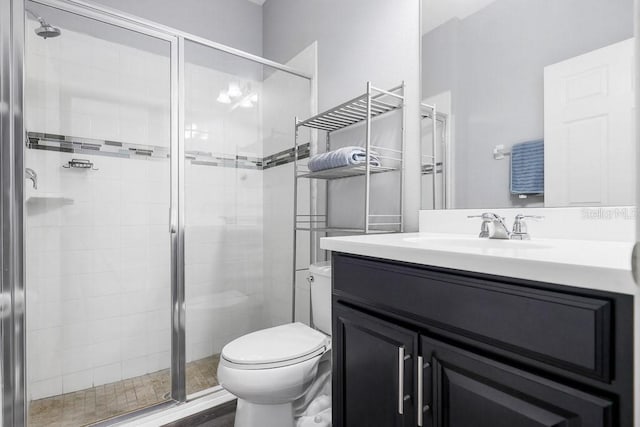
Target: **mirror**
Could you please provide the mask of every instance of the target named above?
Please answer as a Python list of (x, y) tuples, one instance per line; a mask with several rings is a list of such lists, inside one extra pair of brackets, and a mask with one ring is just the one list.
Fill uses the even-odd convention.
[(634, 47), (633, 0), (422, 0), (421, 85), (422, 209), (596, 206), (631, 206), (635, 201)]

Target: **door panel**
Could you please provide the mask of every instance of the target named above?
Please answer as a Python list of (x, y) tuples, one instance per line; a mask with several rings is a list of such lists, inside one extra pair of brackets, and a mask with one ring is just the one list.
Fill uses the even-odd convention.
[(635, 157), (633, 119), (634, 104), (633, 87), (633, 39), (629, 39), (547, 67), (544, 71), (545, 179), (545, 206), (628, 205), (634, 202), (634, 187), (628, 178), (634, 174), (634, 161)]
[(415, 426), (414, 391), (414, 379), (415, 350), (417, 346), (417, 335), (413, 332), (337, 304), (333, 304), (334, 316), (333, 336), (336, 341), (334, 356), (334, 423), (336, 427), (381, 426)]
[(431, 387), (433, 414), (431, 421), (435, 427), (547, 427), (601, 427), (613, 425), (613, 402), (604, 398), (595, 396), (502, 364), (426, 337), (421, 337), (422, 356), (431, 363), (431, 369), (425, 372), (425, 387)]

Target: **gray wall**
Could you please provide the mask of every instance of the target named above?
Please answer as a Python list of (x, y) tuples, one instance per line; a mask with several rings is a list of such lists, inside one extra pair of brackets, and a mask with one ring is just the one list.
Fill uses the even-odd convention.
[(452, 90), (452, 101), (455, 118), (455, 207), (464, 208), (527, 206), (541, 205), (541, 198), (517, 199), (509, 195), (509, 160), (495, 161), (492, 156), (492, 148), (499, 143), (509, 147), (514, 143), (543, 137), (543, 67), (634, 36), (633, 35), (633, 0), (498, 0), (486, 8), (463, 20), (453, 19), (423, 36), (422, 54), (423, 98), (448, 90)]
[(262, 55), (262, 7), (247, 0), (126, 0), (91, 0), (96, 3), (191, 33), (225, 45), (229, 46), (258, 55)]
[[(417, 228), (417, 213), (419, 209), (419, 128), (417, 107), (419, 99), (419, 0), (390, 1), (386, 0), (267, 0), (263, 7), (263, 52), (265, 57), (280, 62), (285, 62), (314, 41), (318, 41), (318, 109), (322, 111), (364, 92), (366, 80), (371, 80), (377, 87), (386, 88), (397, 85), (404, 79), (407, 86), (407, 152), (408, 156), (406, 185), (405, 212), (409, 231)], [(335, 218), (347, 220), (354, 209), (354, 204), (346, 202), (334, 212)], [(339, 194), (348, 196), (354, 188), (340, 190)]]

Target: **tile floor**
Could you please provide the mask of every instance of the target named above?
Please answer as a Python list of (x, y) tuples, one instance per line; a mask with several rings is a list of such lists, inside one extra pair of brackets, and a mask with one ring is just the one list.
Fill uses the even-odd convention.
[[(51, 397), (30, 402), (29, 408), (28, 427), (75, 427), (88, 425), (98, 421), (146, 407), (166, 400), (170, 389), (170, 378), (169, 369), (160, 371), (71, 393)], [(219, 355), (209, 357), (188, 363), (186, 371), (187, 377), (187, 394), (191, 394), (217, 385), (217, 370)]]

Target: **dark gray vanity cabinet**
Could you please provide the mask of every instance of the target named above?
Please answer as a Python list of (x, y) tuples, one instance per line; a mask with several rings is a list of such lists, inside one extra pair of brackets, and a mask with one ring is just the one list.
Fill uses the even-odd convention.
[(334, 363), (333, 396), (334, 425), (340, 427), (376, 426), (493, 427), (565, 426), (570, 427), (631, 427), (633, 423), (633, 297), (549, 284), (333, 253), (333, 351)]

